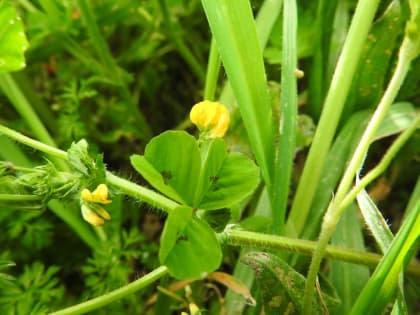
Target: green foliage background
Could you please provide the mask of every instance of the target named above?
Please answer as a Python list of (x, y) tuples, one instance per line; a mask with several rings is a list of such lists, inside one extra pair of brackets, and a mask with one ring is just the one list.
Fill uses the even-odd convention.
[[(57, 147), (65, 149), (82, 138), (88, 140), (91, 157), (102, 153), (107, 169), (142, 184), (148, 185), (130, 166), (129, 155), (145, 153), (146, 145), (152, 137), (168, 129), (180, 129), (194, 132), (187, 119), (191, 106), (204, 98), (205, 76), (211, 40), (210, 30), (201, 2), (197, 0), (119, 1), (104, 0), (98, 1), (8, 0), (18, 10), (30, 45), (26, 52), (26, 67), (22, 70), (0, 78), (0, 123), (36, 139), (41, 137), (13, 104), (11, 82), (16, 85), (39, 117)], [(159, 241), (166, 215), (152, 206), (113, 192), (113, 202), (109, 209), (113, 219), (104, 227), (107, 239), (98, 244), (78, 238), (71, 227), (50, 211), (38, 212), (23, 212), (0, 208), (0, 224), (3, 232), (0, 237), (0, 314), (43, 314), (84, 301), (122, 286), (159, 266)], [(394, 69), (397, 52), (408, 16), (407, 2), (383, 0), (380, 5), (362, 55), (327, 163), (324, 186), (320, 186), (309, 213), (311, 220), (302, 233), (303, 238), (316, 239), (322, 217), (318, 210), (327, 204), (349, 157), (349, 148), (355, 146), (366, 123), (366, 117), (379, 100)], [(298, 26), (297, 47), (298, 67), (305, 72), (304, 78), (298, 81), (299, 121), (295, 156), (290, 182), (291, 195), (295, 192), (307, 152), (344, 38), (357, 1), (307, 1), (298, 1)], [(405, 208), (420, 174), (420, 133), (416, 131), (378, 182), (369, 187), (384, 217), (388, 219), (395, 235), (403, 218)], [(211, 287), (207, 280), (191, 283), (192, 294), (182, 290), (172, 295), (156, 290), (157, 284), (94, 312), (98, 314), (171, 314), (186, 310), (188, 299), (213, 314), (220, 312), (220, 295), (225, 295), (226, 287)], [(267, 79), (270, 83), (269, 91), (261, 84), (260, 97), (269, 99), (275, 126), (266, 125), (260, 134), (265, 135), (278, 126), (281, 105), (279, 99), (282, 47), (282, 15), (278, 9), (262, 44)], [(232, 206), (230, 223), (244, 222), (244, 226), (259, 232), (267, 232), (272, 218), (264, 216), (264, 193), (262, 187), (245, 201)], [(227, 99), (232, 113), (232, 123), (226, 139), (229, 151), (238, 151), (248, 155), (252, 152), (245, 129), (248, 123), (245, 117), (243, 122), (232, 97), (224, 85), (226, 76), (222, 68), (215, 94)], [(369, 233), (362, 233), (363, 225), (357, 217), (349, 215), (342, 222), (332, 242), (344, 246), (375, 251), (376, 245)], [(21, 166), (31, 167), (46, 163), (43, 155), (0, 136), (0, 157)], [(349, 281), (353, 272), (359, 281), (366, 282), (370, 272), (366, 267), (345, 266), (338, 261), (330, 264), (330, 280), (340, 295), (354, 300), (358, 294), (347, 292), (343, 281)], [(395, 101), (420, 104), (420, 62), (416, 59)], [(248, 306), (229, 291), (225, 303), (228, 314), (250, 313), (257, 314), (261, 309)], [(241, 267), (237, 266), (239, 250), (229, 247), (223, 249), (222, 271), (239, 275)], [(391, 141), (387, 139), (372, 145), (364, 167), (368, 169), (379, 161)], [(418, 311), (419, 281), (412, 278), (406, 288), (406, 298), (410, 313)], [(75, 195), (65, 199), (62, 210), (79, 214), (79, 201)], [(297, 271), (305, 273), (309, 260), (301, 257), (288, 257)], [(265, 291), (254, 286), (252, 293), (265, 303)], [(255, 16), (262, 7), (264, 1), (251, 1)], [(168, 276), (161, 279), (159, 286), (168, 287), (174, 280)], [(393, 114), (410, 115), (414, 108), (404, 111), (403, 105)], [(346, 301), (336, 313), (348, 311), (352, 305)], [(273, 143), (278, 140), (262, 136), (263, 142)], [(251, 278), (249, 269), (241, 280), (245, 282)], [(291, 205), (292, 197), (286, 197), (287, 209)], [(266, 181), (273, 172), (268, 172), (262, 176)], [(235, 303), (240, 304), (239, 311), (234, 313)], [(258, 34), (258, 39), (263, 41), (265, 34)], [(264, 161), (255, 153), (257, 162)], [(266, 152), (270, 160), (274, 152)], [(392, 1), (391, 10), (385, 10)]]

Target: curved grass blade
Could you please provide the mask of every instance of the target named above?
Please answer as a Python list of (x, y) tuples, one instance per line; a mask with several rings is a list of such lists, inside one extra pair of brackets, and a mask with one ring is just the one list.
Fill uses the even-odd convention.
[(420, 235), (420, 200), (418, 200), (413, 210), (404, 222), (401, 228), (392, 242), (385, 255), (377, 267), (374, 273), (359, 296), (350, 314), (352, 315), (361, 314), (381, 314), (387, 306), (395, 291), (400, 273), (415, 251), (411, 250)]

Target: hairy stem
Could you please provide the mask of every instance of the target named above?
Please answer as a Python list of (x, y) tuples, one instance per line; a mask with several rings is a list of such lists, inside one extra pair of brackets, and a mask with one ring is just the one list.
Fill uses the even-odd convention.
[[(179, 204), (151, 190), (136, 184), (130, 181), (117, 176), (108, 171), (106, 177), (109, 184), (113, 185), (126, 194), (146, 202), (165, 211), (171, 211)], [(0, 124), (0, 134), (3, 134), (19, 142), (52, 156), (65, 160), (68, 159), (67, 152), (50, 146), (30, 138), (20, 133), (6, 127)]]
[[(221, 239), (225, 241), (230, 246), (251, 247), (261, 249), (274, 249), (306, 255), (312, 255), (315, 250), (316, 250), (317, 242), (306, 240), (260, 233), (231, 229), (221, 233)], [(329, 258), (368, 266), (374, 268), (384, 256), (378, 254), (330, 245), (326, 247), (325, 257)], [(412, 263), (407, 266), (407, 273), (416, 276), (420, 276), (420, 265), (416, 263)]]
[(156, 281), (168, 273), (168, 270), (166, 266), (160, 266), (151, 272), (125, 286), (93, 299), (87, 301), (49, 314), (52, 315), (70, 315), (84, 314), (86, 313), (102, 307), (136, 292), (144, 288), (152, 283)]

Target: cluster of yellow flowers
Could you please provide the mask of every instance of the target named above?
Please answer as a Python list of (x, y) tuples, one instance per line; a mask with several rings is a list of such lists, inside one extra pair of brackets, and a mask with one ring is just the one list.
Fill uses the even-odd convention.
[(110, 214), (101, 206), (113, 202), (110, 200), (108, 200), (108, 188), (105, 184), (101, 184), (92, 192), (86, 188), (82, 190), (80, 199), (82, 216), (84, 220), (91, 224), (95, 226), (101, 226), (105, 223), (104, 219), (109, 221), (111, 218)]
[(195, 124), (199, 129), (202, 134), (211, 138), (223, 137), (229, 127), (230, 119), (229, 111), (227, 109), (223, 104), (217, 102), (207, 101), (203, 101), (194, 105), (190, 112), (190, 118), (191, 122)]

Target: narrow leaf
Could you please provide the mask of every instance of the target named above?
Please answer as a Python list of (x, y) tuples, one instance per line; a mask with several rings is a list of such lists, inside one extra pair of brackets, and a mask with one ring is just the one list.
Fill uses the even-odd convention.
[(273, 147), (272, 115), (267, 86), (263, 59), (250, 4), (248, 0), (202, 0), (203, 7), (218, 48), (224, 67), (233, 90), (247, 131), (251, 146), (257, 161), (262, 170), (264, 181), (271, 190), (273, 180), (273, 162), (274, 158)]

